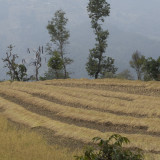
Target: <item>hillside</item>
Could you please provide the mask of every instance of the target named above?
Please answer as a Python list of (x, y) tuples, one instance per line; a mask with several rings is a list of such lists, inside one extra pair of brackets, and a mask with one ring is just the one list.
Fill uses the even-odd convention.
[(51, 145), (47, 144), (45, 139), (39, 134), (34, 132), (33, 129), (28, 129), (25, 127), (6, 119), (0, 112), (0, 149), (0, 159), (3, 160), (74, 160), (74, 155), (79, 154), (76, 152), (72, 152), (67, 149), (63, 148), (62, 146), (60, 147), (57, 145)]
[(160, 159), (160, 125), (159, 127), (160, 119), (160, 87), (159, 82), (149, 82), (131, 81), (107, 79), (101, 80), (91, 80), (83, 79), (79, 80), (69, 79), (67, 80), (57, 80), (34, 82), (29, 82), (25, 83), (21, 82), (4, 82), (0, 83), (0, 110), (3, 115), (12, 121), (16, 122), (16, 123), (25, 125), (32, 129), (41, 133), (52, 144), (58, 144), (70, 148), (80, 148), (85, 144), (90, 143), (92, 138), (96, 136), (99, 136), (103, 138), (108, 138), (111, 134), (116, 133), (120, 134), (129, 138), (132, 143), (128, 147), (138, 147), (144, 150), (148, 159), (153, 158), (156, 160)]

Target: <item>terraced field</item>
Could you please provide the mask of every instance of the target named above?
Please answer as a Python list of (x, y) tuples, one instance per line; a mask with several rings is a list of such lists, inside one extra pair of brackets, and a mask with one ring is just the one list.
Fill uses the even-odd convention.
[(149, 82), (131, 81), (107, 79), (101, 80), (87, 80), (83, 79), (81, 80), (57, 80), (37, 82), (6, 82), (0, 83), (0, 112), (9, 119), (17, 123), (25, 125), (40, 132), (49, 138), (50, 143), (58, 143), (75, 148), (82, 146), (82, 145), (90, 143), (92, 138), (98, 136), (103, 138), (107, 138), (114, 133), (117, 133), (127, 137), (131, 140), (131, 144), (126, 147), (138, 147), (144, 150), (147, 159), (153, 159), (157, 160), (160, 159), (160, 82)]

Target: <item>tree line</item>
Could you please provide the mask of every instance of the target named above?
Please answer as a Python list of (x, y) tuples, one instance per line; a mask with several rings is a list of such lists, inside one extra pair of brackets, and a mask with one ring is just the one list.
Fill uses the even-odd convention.
[[(45, 46), (45, 52), (43, 46), (39, 46), (37, 50), (32, 51), (28, 47), (27, 52), (31, 54), (32, 53), (35, 57), (29, 65), (35, 66), (35, 75), (28, 77), (27, 72), (26, 62), (23, 58), (21, 64), (17, 64), (16, 61), (18, 59), (18, 55), (13, 53), (13, 45), (8, 46), (6, 54), (6, 57), (2, 59), (5, 65), (8, 69), (7, 76), (8, 74), (13, 82), (14, 80), (21, 81), (36, 80), (59, 79), (65, 79), (70, 77), (70, 73), (67, 69), (67, 66), (74, 62), (72, 59), (66, 56), (65, 48), (69, 43), (70, 32), (67, 28), (68, 19), (66, 18), (66, 14), (63, 10), (59, 10), (55, 12), (55, 13), (53, 18), (48, 22), (47, 29), (50, 36), (50, 42)], [(89, 50), (88, 59), (86, 65), (86, 70), (89, 76), (96, 78), (116, 78), (133, 79), (132, 75), (128, 69), (116, 75), (118, 68), (114, 64), (115, 60), (111, 57), (106, 56), (107, 43), (107, 39), (109, 35), (109, 31), (106, 29), (104, 27), (105, 18), (110, 15), (110, 4), (104, 0), (89, 0), (87, 7), (88, 14), (91, 21), (91, 27), (95, 35), (95, 47)], [(138, 80), (160, 80), (160, 57), (156, 60), (151, 57), (146, 59), (139, 51), (133, 53), (130, 63), (130, 65), (136, 72)], [(42, 66), (42, 55), (44, 52), (51, 57), (47, 61), (48, 71), (44, 73), (43, 77), (39, 77), (39, 70)], [(46, 63), (46, 57), (45, 60)]]

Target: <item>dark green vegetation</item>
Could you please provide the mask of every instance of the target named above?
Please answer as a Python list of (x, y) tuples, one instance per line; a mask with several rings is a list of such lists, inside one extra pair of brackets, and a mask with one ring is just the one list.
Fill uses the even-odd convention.
[(144, 65), (144, 73), (145, 71), (144, 79), (147, 80), (153, 80), (160, 81), (160, 57), (156, 60), (151, 57), (147, 59), (146, 58)]
[(145, 56), (141, 55), (141, 53), (137, 51), (132, 55), (132, 60), (130, 62), (131, 67), (134, 68), (137, 74), (138, 80), (153, 80), (160, 81), (160, 57), (156, 60), (151, 57), (150, 57), (146, 59)]
[(123, 144), (127, 144), (131, 142), (125, 137), (121, 137), (123, 136), (115, 134), (110, 137), (109, 138), (108, 140), (104, 140), (98, 137), (93, 138), (93, 142), (99, 142), (95, 144), (98, 146), (94, 147), (88, 147), (85, 152), (83, 156), (78, 156), (77, 155), (76, 160), (143, 160), (144, 158), (144, 156), (141, 150), (140, 149), (136, 149), (136, 151), (132, 151), (129, 149), (123, 147)]
[(59, 73), (58, 73), (61, 69), (62, 71), (63, 65), (63, 61), (60, 56), (60, 55), (56, 50), (55, 52), (54, 50), (53, 55), (49, 60), (48, 63), (48, 67), (53, 70), (55, 70), (57, 80), (59, 77)]

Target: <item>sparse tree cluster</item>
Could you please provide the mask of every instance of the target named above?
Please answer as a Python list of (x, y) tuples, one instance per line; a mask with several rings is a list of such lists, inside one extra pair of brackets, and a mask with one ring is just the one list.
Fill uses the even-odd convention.
[[(17, 81), (34, 80), (39, 81), (37, 80), (57, 79), (65, 79), (70, 77), (70, 73), (68, 70), (67, 66), (71, 64), (73, 61), (72, 59), (66, 56), (66, 48), (69, 43), (70, 33), (67, 28), (68, 20), (65, 15), (67, 14), (62, 10), (57, 10), (55, 13), (53, 18), (48, 22), (47, 29), (50, 36), (50, 42), (46, 44), (46, 48), (45, 52), (51, 57), (47, 61), (45, 56), (45, 61), (48, 65), (48, 71), (44, 73), (43, 77), (38, 76), (42, 67), (42, 59), (44, 52), (43, 46), (41, 46), (36, 50), (30, 51), (29, 47), (27, 50), (29, 54), (32, 53), (34, 57), (28, 66), (34, 66), (35, 70), (35, 75), (30, 76), (30, 78), (27, 78), (27, 69), (25, 65), (26, 63), (25, 59), (22, 60), (22, 64), (17, 63), (18, 58), (18, 54), (13, 54), (13, 50), (14, 46), (10, 45), (7, 50), (6, 57), (2, 59), (5, 64), (5, 66), (8, 70), (7, 75), (9, 75), (12, 81), (17, 80)], [(116, 73), (118, 69), (115, 65), (115, 61), (112, 57), (108, 57), (105, 53), (108, 45), (107, 41), (109, 34), (108, 30), (104, 28), (105, 18), (110, 15), (110, 4), (105, 0), (89, 0), (87, 7), (88, 14), (91, 21), (91, 27), (95, 35), (95, 39), (96, 43), (94, 48), (90, 49), (87, 63), (86, 64), (86, 68), (88, 75), (95, 78), (118, 78), (131, 80), (135, 78), (131, 75), (131, 72), (127, 69), (117, 74)], [(138, 80), (153, 80), (160, 81), (160, 57), (156, 60), (151, 57), (147, 58), (137, 51), (132, 54), (132, 57), (129, 63), (130, 65), (136, 72)]]
[[(91, 24), (94, 31), (96, 37), (95, 39), (96, 41), (95, 48), (91, 49), (90, 52), (87, 64), (86, 65), (86, 69), (88, 73), (91, 77), (95, 77), (95, 80), (100, 77), (104, 79), (106, 74), (116, 74), (117, 69), (114, 65), (114, 59), (105, 56), (105, 52), (107, 47), (107, 39), (109, 34), (108, 30), (104, 30), (102, 27), (102, 24), (107, 16), (109, 16), (110, 10), (110, 5), (104, 0), (89, 0), (88, 7), (87, 5), (87, 10), (89, 14), (89, 18), (91, 19)], [(63, 79), (69, 78), (69, 73), (67, 68), (73, 61), (72, 59), (66, 56), (66, 47), (69, 43), (70, 32), (67, 28), (68, 19), (65, 16), (65, 12), (61, 10), (57, 10), (55, 13), (53, 18), (48, 22), (47, 29), (50, 36), (50, 43), (47, 44), (46, 50), (47, 54), (51, 56), (48, 62), (48, 72), (45, 72), (44, 77), (40, 77), (41, 81), (49, 78), (65, 78)], [(15, 64), (10, 65), (8, 62), (9, 73), (12, 79), (20, 80), (24, 76), (27, 71), (27, 69), (21, 66), (15, 66)], [(39, 49), (35, 52), (36, 58), (29, 64), (35, 66), (35, 80), (39, 81), (39, 69), (41, 68), (42, 64), (41, 54), (43, 54), (43, 48), (39, 47)], [(19, 67), (19, 71), (15, 72), (15, 68)], [(17, 74), (22, 71), (19, 78)], [(13, 60), (17, 58), (15, 54)], [(28, 49), (29, 54), (31, 49)]]

